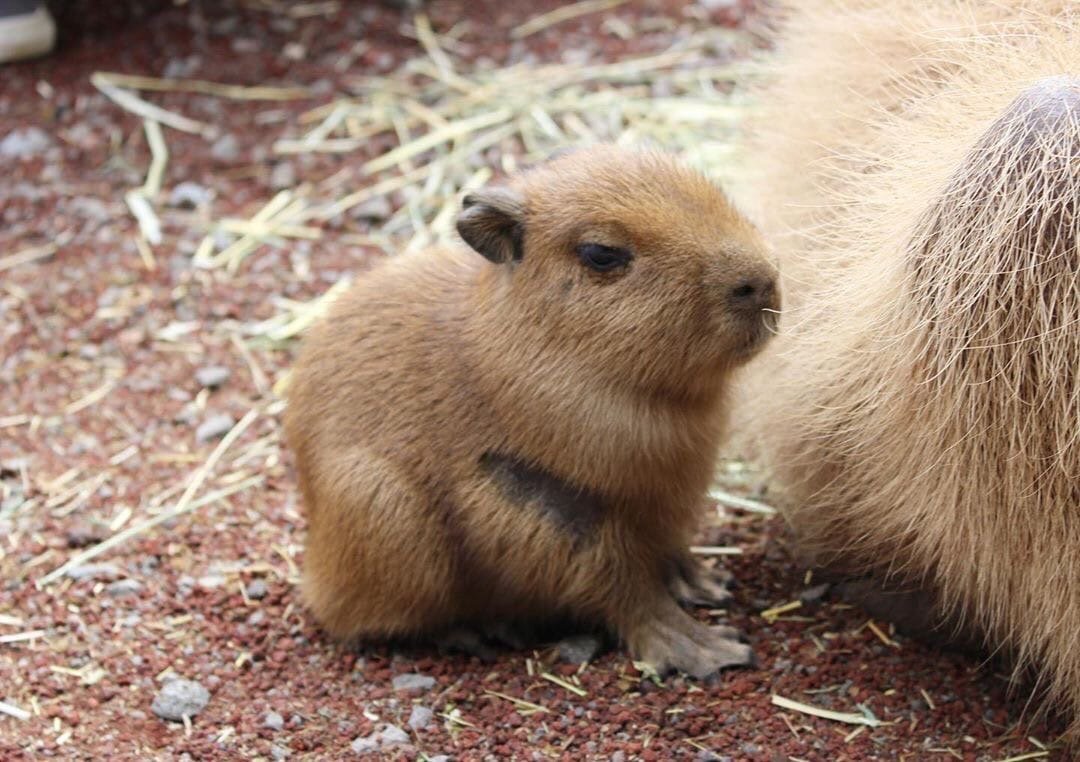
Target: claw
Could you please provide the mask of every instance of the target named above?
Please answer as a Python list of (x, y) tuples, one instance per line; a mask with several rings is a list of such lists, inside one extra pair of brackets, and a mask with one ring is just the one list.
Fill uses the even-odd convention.
[(728, 588), (731, 581), (731, 575), (726, 569), (705, 567), (692, 558), (688, 557), (678, 562), (676, 571), (669, 584), (672, 595), (684, 606), (703, 606), (716, 607), (724, 605), (730, 601), (732, 596)]
[(698, 679), (707, 677), (725, 668), (753, 664), (752, 648), (739, 640), (741, 634), (732, 627), (710, 627), (692, 618), (672, 601), (655, 618), (637, 627), (628, 639), (632, 653), (640, 660), (653, 665), (658, 673), (663, 674), (672, 670), (678, 670)]

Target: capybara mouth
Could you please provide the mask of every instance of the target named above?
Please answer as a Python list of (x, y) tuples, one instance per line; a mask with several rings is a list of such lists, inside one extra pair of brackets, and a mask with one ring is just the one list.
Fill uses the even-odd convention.
[(737, 351), (739, 359), (746, 359), (760, 351), (769, 340), (777, 333), (780, 315), (779, 310), (764, 308), (759, 315), (752, 319), (752, 324), (743, 342), (739, 347)]

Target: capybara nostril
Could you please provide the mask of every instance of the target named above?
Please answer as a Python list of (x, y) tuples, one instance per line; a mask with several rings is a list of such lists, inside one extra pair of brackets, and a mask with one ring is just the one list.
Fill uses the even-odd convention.
[(750, 312), (758, 312), (774, 305), (776, 294), (775, 282), (772, 278), (764, 276), (744, 278), (730, 292), (730, 300), (732, 305), (738, 309)]

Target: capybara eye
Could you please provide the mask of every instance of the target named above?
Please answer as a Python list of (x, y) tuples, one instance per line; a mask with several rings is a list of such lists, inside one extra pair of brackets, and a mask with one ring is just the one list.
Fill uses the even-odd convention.
[(576, 252), (583, 264), (596, 271), (605, 272), (624, 266), (632, 259), (631, 253), (625, 249), (594, 243), (583, 243), (576, 248)]

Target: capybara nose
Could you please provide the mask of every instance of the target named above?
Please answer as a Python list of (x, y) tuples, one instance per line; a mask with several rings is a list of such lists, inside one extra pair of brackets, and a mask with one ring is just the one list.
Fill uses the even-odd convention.
[(759, 312), (765, 308), (776, 308), (777, 296), (777, 290), (774, 278), (767, 276), (758, 276), (743, 278), (730, 292), (730, 303), (738, 310), (748, 312)]

